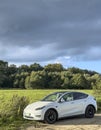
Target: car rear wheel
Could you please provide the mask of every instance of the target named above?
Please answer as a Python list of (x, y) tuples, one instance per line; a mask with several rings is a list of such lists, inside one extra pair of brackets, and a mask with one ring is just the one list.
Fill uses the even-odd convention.
[(89, 118), (93, 118), (94, 116), (94, 112), (95, 114), (94, 109), (94, 107), (92, 106), (88, 106), (86, 109), (85, 113), (85, 117)]
[(45, 123), (52, 124), (56, 122), (57, 118), (57, 113), (54, 111), (56, 110), (50, 109), (46, 111), (44, 119)]

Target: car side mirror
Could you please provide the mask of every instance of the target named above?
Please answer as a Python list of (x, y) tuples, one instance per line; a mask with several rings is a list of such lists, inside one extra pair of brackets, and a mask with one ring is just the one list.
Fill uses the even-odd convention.
[(59, 101), (59, 103), (61, 103), (65, 102), (65, 101), (62, 97)]

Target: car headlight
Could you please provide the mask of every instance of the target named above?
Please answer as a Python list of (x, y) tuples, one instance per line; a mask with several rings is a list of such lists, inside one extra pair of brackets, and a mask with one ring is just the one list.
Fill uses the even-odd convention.
[(42, 107), (37, 108), (34, 110), (40, 110), (46, 107), (44, 106)]

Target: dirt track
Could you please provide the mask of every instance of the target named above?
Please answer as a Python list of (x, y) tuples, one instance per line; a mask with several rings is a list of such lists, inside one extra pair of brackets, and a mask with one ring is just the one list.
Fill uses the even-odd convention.
[(101, 130), (101, 114), (96, 114), (94, 118), (89, 119), (89, 118), (80, 117), (76, 117), (64, 119), (58, 121), (53, 125), (47, 125), (45, 127), (43, 123), (43, 126), (40, 128), (36, 128), (32, 126), (25, 129), (28, 130)]

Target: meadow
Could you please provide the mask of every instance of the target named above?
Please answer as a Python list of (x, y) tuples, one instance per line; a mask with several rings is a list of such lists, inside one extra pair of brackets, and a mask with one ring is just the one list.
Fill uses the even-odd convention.
[[(64, 90), (50, 89), (44, 90), (46, 89), (37, 89), (33, 90), (0, 90), (0, 98), (4, 98), (6, 103), (13, 95), (24, 96), (25, 96), (29, 99), (30, 103), (34, 101), (40, 100), (41, 99), (45, 96), (53, 92), (60, 91), (72, 91), (70, 90)], [(74, 91), (78, 91), (87, 93), (93, 95), (93, 90), (71, 90)]]
[[(40, 89), (37, 89), (33, 90), (0, 90), (0, 105), (1, 103), (0, 108), (0, 126), (1, 124), (0, 130), (7, 130), (5, 129), (10, 130), (14, 130), (19, 127), (23, 129), (24, 129), (24, 126), (29, 125), (31, 123), (35, 124), (36, 126), (37, 122), (30, 121), (30, 122), (23, 119), (22, 117), (22, 113), (25, 106), (30, 103), (37, 101), (41, 99), (45, 96), (53, 92), (60, 91), (66, 91), (66, 90), (58, 90), (54, 89), (48, 90)], [(100, 95), (94, 95), (94, 94), (93, 91), (94, 90), (71, 90), (74, 91), (78, 91), (87, 93), (96, 97), (98, 102), (101, 101), (101, 97)], [(99, 109), (100, 111), (101, 107), (100, 105)], [(67, 90), (67, 92), (68, 91), (70, 90)], [(100, 103), (101, 106), (101, 102)]]

